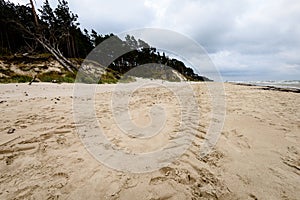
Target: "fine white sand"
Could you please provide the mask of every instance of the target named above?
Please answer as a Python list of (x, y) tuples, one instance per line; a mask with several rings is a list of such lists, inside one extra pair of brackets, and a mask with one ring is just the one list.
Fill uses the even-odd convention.
[[(34, 83), (30, 86), (26, 84), (0, 84), (0, 106), (1, 110), (0, 129), (0, 199), (154, 199), (300, 199), (300, 94), (276, 91), (260, 90), (259, 87), (225, 84), (226, 112), (224, 127), (216, 145), (208, 156), (204, 157), (199, 156), (199, 150), (207, 132), (211, 118), (212, 104), (206, 85), (216, 83), (193, 83), (192, 85), (199, 108), (189, 113), (192, 117), (199, 114), (199, 124), (189, 124), (196, 132), (196, 136), (191, 145), (180, 157), (167, 166), (151, 172), (143, 173), (133, 173), (114, 170), (99, 162), (90, 154), (81, 141), (76, 125), (84, 126), (86, 122), (76, 124), (73, 117), (74, 84), (58, 84)], [(173, 141), (177, 132), (186, 132), (177, 127), (182, 123), (180, 116), (182, 106), (172, 92), (164, 84), (175, 91), (182, 89), (182, 83), (164, 83), (156, 80), (156, 85), (139, 88), (133, 91), (122, 89), (118, 91), (117, 99), (126, 96), (130, 96), (129, 108), (133, 123), (141, 127), (145, 127), (154, 120), (149, 117), (152, 105), (158, 104), (163, 107), (166, 121), (159, 134), (143, 140), (123, 134), (111, 110), (115, 85), (98, 85), (95, 94), (95, 106), (97, 118), (103, 131), (111, 142), (121, 150), (139, 153), (153, 151)], [(82, 98), (82, 104), (87, 103), (88, 99)]]

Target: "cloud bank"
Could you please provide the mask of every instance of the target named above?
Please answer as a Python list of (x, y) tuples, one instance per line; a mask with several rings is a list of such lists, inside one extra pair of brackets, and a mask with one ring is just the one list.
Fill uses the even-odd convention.
[[(267, 0), (263, 1), (255, 0), (229, 0), (225, 1), (211, 0), (184, 0), (180, 1), (170, 0), (162, 0), (158, 1), (146, 0), (131, 0), (121, 1), (113, 0), (109, 1), (89, 0), (83, 1), (77, 0), (73, 0), (69, 2), (71, 10), (79, 15), (79, 19), (81, 26), (89, 29), (94, 29), (99, 32), (104, 34), (109, 32), (118, 33), (134, 29), (148, 27), (169, 29), (185, 35), (193, 39), (205, 48), (213, 62), (219, 70), (225, 80), (291, 80), (300, 79), (300, 1), (296, 0)], [(188, 47), (182, 44), (179, 48), (189, 51)], [(15, 0), (12, 2), (27, 3), (25, 0)], [(42, 1), (36, 0), (37, 7), (41, 6)], [(56, 1), (50, 0), (50, 4), (56, 6)]]

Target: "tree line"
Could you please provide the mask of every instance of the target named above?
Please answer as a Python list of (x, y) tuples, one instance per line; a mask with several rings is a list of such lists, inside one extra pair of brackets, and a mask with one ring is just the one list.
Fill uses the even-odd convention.
[[(152, 47), (143, 40), (137, 39), (133, 36), (127, 35), (123, 40), (111, 33), (103, 35), (98, 33), (94, 30), (89, 31), (85, 29), (82, 30), (78, 21), (78, 15), (71, 11), (66, 0), (58, 0), (58, 4), (55, 8), (51, 7), (48, 0), (46, 0), (42, 6), (36, 10), (32, 1), (30, 0), (27, 5), (19, 5), (8, 1), (0, 0), (0, 55), (9, 55), (19, 53), (40, 53), (49, 52), (69, 71), (75, 74), (78, 69), (68, 58), (80, 58), (84, 59), (97, 45), (101, 44), (105, 45), (104, 41), (109, 38), (113, 38), (113, 43), (109, 43), (104, 46), (105, 52), (98, 52), (102, 49), (95, 49), (96, 53), (100, 54), (105, 57), (95, 59), (104, 64), (109, 64), (108, 68), (120, 75), (124, 74), (137, 66), (149, 63), (158, 63), (169, 66), (183, 75), (187, 80), (200, 81), (208, 80), (208, 79), (195, 73), (191, 68), (186, 67), (184, 63), (176, 59), (172, 59), (156, 50), (156, 48)], [(111, 62), (108, 63), (102, 62), (109, 57), (114, 57), (114, 53), (116, 58)], [(116, 56), (115, 49), (120, 49), (121, 52), (128, 52), (120, 56)]]

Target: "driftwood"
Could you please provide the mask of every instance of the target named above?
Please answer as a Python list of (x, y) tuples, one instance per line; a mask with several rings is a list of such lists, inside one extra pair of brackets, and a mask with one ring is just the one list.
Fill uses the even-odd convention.
[(33, 78), (29, 83), (30, 86), (35, 80), (36, 78), (36, 75), (34, 75)]

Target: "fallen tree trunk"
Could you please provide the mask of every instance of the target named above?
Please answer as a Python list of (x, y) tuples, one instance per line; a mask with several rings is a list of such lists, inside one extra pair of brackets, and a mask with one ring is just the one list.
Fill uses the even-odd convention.
[(62, 55), (60, 51), (55, 49), (56, 48), (52, 46), (45, 40), (47, 39), (43, 39), (43, 36), (37, 34), (40, 32), (40, 26), (38, 22), (38, 17), (36, 13), (34, 5), (32, 0), (30, 0), (31, 7), (32, 9), (32, 13), (34, 17), (35, 26), (36, 30), (36, 33), (32, 33), (32, 32), (28, 30), (20, 24), (18, 25), (21, 27), (29, 34), (49, 52), (53, 55), (60, 64), (70, 72), (74, 74), (76, 73), (72, 70), (75, 69), (77, 70), (77, 67), (70, 61)]
[(74, 74), (76, 73), (71, 69), (73, 68), (77, 69), (78, 68), (74, 65), (62, 55), (57, 53), (55, 49), (52, 47), (43, 42), (41, 39), (37, 38), (35, 39), (48, 51), (53, 55), (60, 64), (70, 72)]
[(22, 24), (16, 21), (7, 21), (7, 23), (12, 23), (16, 25), (23, 31), (29, 35), (41, 45), (51, 54), (52, 54), (55, 58), (65, 69), (74, 74), (75, 74), (75, 71), (73, 70), (78, 70), (78, 68), (70, 61), (62, 55), (62, 54), (49, 44), (43, 40), (41, 35), (35, 34), (29, 30), (25, 28)]

